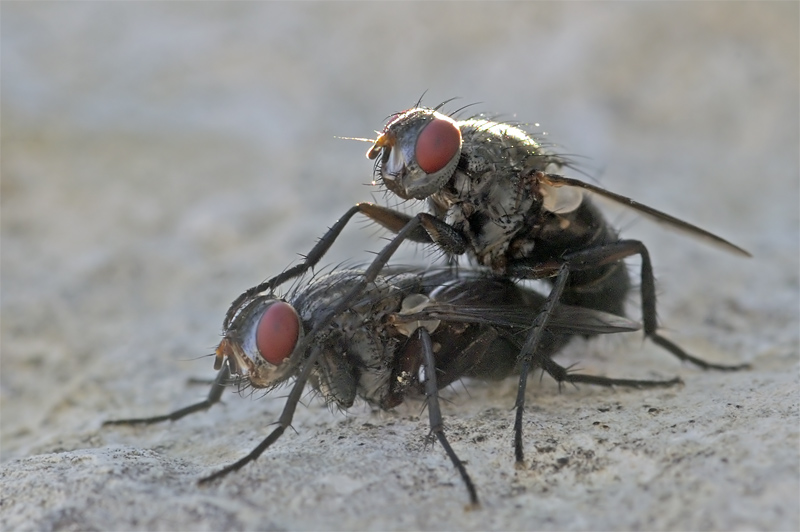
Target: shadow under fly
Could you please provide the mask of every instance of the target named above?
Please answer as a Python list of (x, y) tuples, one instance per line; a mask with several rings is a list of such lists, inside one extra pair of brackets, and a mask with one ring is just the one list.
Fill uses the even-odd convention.
[[(480, 115), (464, 120), (439, 112), (444, 103), (434, 108), (420, 107), (419, 101), (415, 107), (392, 116), (366, 155), (376, 161), (373, 180), (401, 199), (426, 199), (430, 210), (413, 216), (370, 203), (359, 203), (351, 208), (326, 232), (301, 263), (243, 294), (238, 302), (262, 291), (271, 289), (317, 265), (354, 214), (361, 213), (396, 234), (365, 274), (364, 280), (337, 302), (337, 313), (352, 304), (404, 240), (433, 245), (442, 250), (450, 263), (460, 254), (497, 275), (519, 279), (544, 279), (552, 285), (550, 298), (566, 304), (621, 315), (632, 285), (623, 259), (637, 255), (641, 256), (640, 287), (644, 336), (678, 358), (704, 369), (731, 371), (750, 367), (746, 364), (730, 365), (710, 363), (689, 353), (658, 332), (655, 279), (649, 252), (641, 241), (620, 238), (591, 200), (592, 194), (631, 209), (663, 225), (741, 256), (750, 256), (747, 251), (703, 229), (635, 201), (583, 181), (551, 173), (570, 166), (569, 161), (546, 150), (534, 136), (511, 124), (497, 122)], [(523, 376), (516, 401), (515, 450), (516, 460), (523, 463), (522, 426), (526, 369), (533, 365), (536, 352), (528, 348), (538, 343), (545, 317), (538, 318), (519, 354)]]
[[(496, 380), (521, 372), (519, 353), (527, 348), (534, 354), (531, 365), (549, 374), (558, 382), (641, 387), (679, 384), (679, 378), (659, 381), (609, 378), (569, 372), (551, 358), (573, 337), (639, 330), (638, 322), (597, 310), (565, 305), (504, 278), (462, 269), (388, 268), (363, 287), (364, 270), (337, 270), (294, 287), (285, 299), (269, 291), (261, 293), (246, 292), (228, 312), (221, 341), (216, 351), (215, 367), (219, 372), (205, 400), (163, 416), (107, 421), (106, 425), (148, 424), (180, 418), (207, 409), (219, 401), (226, 386), (236, 382), (241, 392), (249, 388), (272, 390), (290, 379), (295, 379), (276, 427), (251, 453), (201, 480), (201, 484), (218, 479), (256, 459), (279, 438), (290, 424), (307, 381), (325, 401), (345, 410), (358, 398), (387, 410), (411, 398), (424, 398), (428, 410), (431, 432), (441, 444), (466, 485), (471, 505), (478, 506), (478, 494), (471, 477), (446, 438), (437, 391), (463, 377)], [(363, 288), (344, 310), (329, 310), (356, 287)], [(533, 326), (542, 330), (538, 344), (524, 347)]]

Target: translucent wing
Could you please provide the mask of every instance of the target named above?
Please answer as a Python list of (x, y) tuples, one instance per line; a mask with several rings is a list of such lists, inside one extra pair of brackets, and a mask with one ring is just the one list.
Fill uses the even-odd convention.
[[(503, 278), (480, 276), (471, 277), (465, 272), (460, 272), (458, 278), (451, 277), (447, 283), (443, 275), (433, 276), (426, 279), (426, 284), (432, 281), (445, 282), (424, 295), (420, 294), (409, 299), (400, 313), (403, 321), (414, 322), (439, 321), (443, 322), (484, 324), (503, 328), (526, 329), (532, 325), (546, 299), (542, 294)], [(627, 318), (587, 308), (563, 305), (558, 305), (548, 323), (548, 329), (555, 333), (592, 335), (640, 330), (640, 324)]]
[(576, 187), (591, 192), (625, 207), (631, 208), (658, 223), (679, 231), (735, 254), (750, 257), (750, 253), (726, 240), (705, 230), (624, 196), (609, 191), (582, 181), (553, 174), (547, 174), (540, 172), (536, 175), (540, 182), (553, 187)]
[[(506, 328), (525, 329), (529, 328), (538, 314), (539, 306), (516, 305), (479, 306), (433, 303), (416, 313), (403, 315), (404, 320), (425, 322), (431, 320), (439, 320), (443, 322), (469, 323), (482, 324)], [(641, 328), (639, 323), (630, 319), (591, 309), (558, 304), (546, 327), (554, 333), (589, 335), (636, 331)]]

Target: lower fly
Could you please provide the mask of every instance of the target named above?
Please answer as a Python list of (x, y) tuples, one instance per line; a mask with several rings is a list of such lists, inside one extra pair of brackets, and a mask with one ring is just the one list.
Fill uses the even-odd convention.
[[(264, 453), (289, 427), (307, 382), (328, 403), (347, 410), (357, 398), (386, 410), (397, 406), (407, 399), (420, 398), (426, 401), (432, 435), (439, 441), (467, 488), (471, 505), (479, 505), (477, 490), (466, 468), (446, 438), (437, 391), (463, 377), (496, 381), (517, 373), (523, 385), (528, 372), (520, 373), (520, 352), (533, 353), (532, 363), (559, 382), (641, 387), (675, 385), (681, 380), (647, 380), (617, 379), (570, 372), (551, 358), (575, 335), (587, 336), (639, 330), (639, 324), (626, 318), (591, 309), (564, 305), (504, 278), (464, 270), (411, 268), (387, 268), (364, 287), (365, 270), (338, 270), (297, 286), (283, 299), (270, 291), (258, 293), (247, 291), (227, 312), (222, 339), (216, 350), (215, 368), (220, 370), (205, 400), (162, 416), (106, 421), (106, 425), (148, 424), (177, 419), (207, 409), (219, 401), (226, 387), (237, 382), (240, 392), (250, 388), (272, 390), (291, 379), (295, 379), (275, 429), (246, 456), (199, 481), (205, 484), (239, 469)], [(344, 309), (336, 309), (336, 303), (357, 288), (361, 294)], [(532, 326), (542, 331), (534, 345), (526, 345)]]

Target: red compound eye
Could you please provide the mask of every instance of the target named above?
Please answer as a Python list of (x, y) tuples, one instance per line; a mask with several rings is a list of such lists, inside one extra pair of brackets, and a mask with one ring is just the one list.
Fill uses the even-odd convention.
[(459, 129), (452, 120), (441, 118), (435, 118), (420, 132), (415, 146), (416, 160), (421, 169), (428, 174), (440, 171), (452, 160), (459, 150), (461, 142), (461, 134)]
[(300, 325), (298, 316), (294, 308), (288, 303), (281, 301), (277, 301), (268, 308), (259, 321), (256, 332), (256, 346), (261, 356), (268, 362), (274, 365), (278, 365), (292, 354), (298, 338)]

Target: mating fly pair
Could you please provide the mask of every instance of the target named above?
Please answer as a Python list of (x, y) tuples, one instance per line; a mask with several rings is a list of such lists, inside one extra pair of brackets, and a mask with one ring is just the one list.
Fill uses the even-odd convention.
[(674, 384), (677, 380), (658, 382), (606, 378), (569, 372), (550, 358), (575, 335), (592, 335), (639, 330), (639, 324), (626, 318), (594, 310), (563, 305), (501, 277), (450, 269), (388, 269), (371, 281), (347, 309), (331, 318), (330, 308), (364, 281), (364, 270), (337, 270), (296, 287), (283, 299), (268, 291), (244, 298), (231, 307), (216, 355), (216, 368), (220, 370), (206, 400), (163, 416), (112, 421), (106, 424), (145, 424), (178, 419), (214, 405), (230, 383), (238, 382), (241, 393), (248, 388), (271, 390), (295, 378), (277, 427), (260, 445), (240, 460), (201, 480), (203, 484), (240, 468), (262, 454), (289, 426), (307, 381), (326, 402), (343, 410), (351, 407), (357, 397), (383, 409), (395, 408), (407, 398), (426, 398), (432, 432), (441, 443), (466, 484), (472, 504), (478, 504), (477, 492), (466, 470), (445, 437), (437, 390), (463, 377), (499, 380), (517, 372), (517, 359), (534, 318), (547, 308), (548, 322), (535, 358), (535, 364), (560, 382), (634, 386)]
[[(429, 211), (412, 216), (369, 203), (355, 204), (330, 228), (300, 264), (240, 295), (227, 314), (216, 366), (221, 372), (207, 400), (167, 416), (118, 422), (150, 422), (177, 418), (215, 403), (231, 375), (254, 387), (270, 387), (292, 376), (297, 377), (276, 429), (246, 457), (206, 479), (217, 478), (255, 459), (278, 438), (289, 425), (307, 380), (328, 400), (347, 408), (356, 395), (389, 409), (414, 392), (427, 396), (432, 428), (467, 485), (473, 505), (478, 497), (468, 474), (444, 437), (436, 390), (462, 376), (493, 378), (520, 373), (514, 434), (516, 460), (523, 463), (522, 422), (527, 374), (538, 366), (561, 382), (586, 382), (603, 385), (658, 386), (680, 382), (613, 379), (569, 373), (550, 358), (572, 334), (590, 335), (631, 329), (631, 322), (620, 322), (631, 283), (623, 259), (639, 254), (643, 329), (645, 336), (679, 358), (706, 369), (735, 370), (747, 367), (712, 364), (691, 355), (657, 332), (655, 283), (649, 253), (640, 241), (620, 239), (588, 197), (593, 193), (637, 211), (650, 218), (746, 257), (748, 252), (693, 225), (593, 185), (550, 172), (568, 165), (561, 158), (544, 150), (535, 139), (517, 127), (478, 117), (458, 121), (433, 109), (416, 107), (392, 117), (366, 154), (375, 161), (375, 180), (401, 199), (427, 199)], [(295, 293), (288, 303), (275, 301), (274, 289), (286, 281), (302, 275), (319, 262), (350, 219), (359, 212), (397, 234), (365, 270), (321, 278)], [(404, 273), (417, 280), (408, 285), (402, 276), (386, 276), (385, 265), (404, 240), (438, 246), (450, 259), (463, 254), (492, 276), (454, 271), (428, 275), (421, 269)], [(402, 303), (419, 297), (424, 301), (449, 305), (441, 315), (423, 313), (409, 326), (404, 325)], [(513, 284), (512, 279), (545, 279), (553, 286), (547, 298)], [(570, 313), (577, 318), (566, 324), (558, 318)], [(385, 287), (393, 287), (401, 299), (389, 297)], [(504, 309), (505, 297), (514, 302)], [(479, 319), (472, 309), (482, 309)]]

